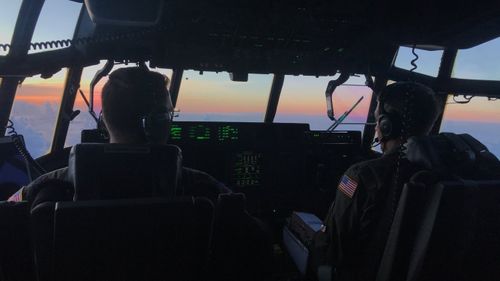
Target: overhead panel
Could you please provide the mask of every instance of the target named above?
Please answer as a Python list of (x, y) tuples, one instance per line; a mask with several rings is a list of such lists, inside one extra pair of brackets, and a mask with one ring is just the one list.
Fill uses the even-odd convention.
[[(232, 73), (275, 73), (312, 75), (316, 76), (333, 75), (340, 70), (352, 73), (365, 73), (380, 74), (387, 70), (386, 63), (400, 45), (413, 46), (414, 44), (428, 48), (467, 48), (500, 36), (500, 6), (494, 1), (479, 0), (475, 1), (436, 1), (426, 0), (409, 3), (393, 0), (370, 1), (292, 0), (211, 0), (164, 0), (138, 1), (84, 0), (96, 25), (94, 38), (88, 40), (78, 39), (76, 45), (83, 54), (77, 57), (86, 65), (84, 60), (107, 59), (134, 61), (148, 60), (155, 66), (177, 69), (212, 71), (226, 71)], [(54, 56), (54, 65), (64, 59), (66, 55), (61, 51), (62, 55)], [(0, 57), (0, 74), (2, 66)]]

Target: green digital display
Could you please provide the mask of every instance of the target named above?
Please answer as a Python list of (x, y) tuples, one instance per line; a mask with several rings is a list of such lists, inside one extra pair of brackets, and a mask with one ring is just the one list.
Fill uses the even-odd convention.
[(170, 131), (170, 138), (173, 140), (180, 140), (182, 137), (182, 127), (180, 127), (180, 126), (175, 124), (171, 126)]
[(230, 125), (226, 125), (224, 126), (220, 126), (218, 129), (218, 140), (222, 142), (224, 141), (233, 140), (238, 140), (239, 138), (239, 129), (236, 127)]
[(188, 135), (189, 139), (195, 140), (198, 141), (210, 140), (211, 138), (211, 131), (209, 127), (202, 125), (195, 125), (188, 128)]
[(231, 125), (209, 126), (202, 124), (191, 124), (187, 125), (183, 124), (172, 124), (170, 131), (170, 139), (180, 141), (184, 140), (197, 141), (212, 141), (221, 143), (225, 143), (229, 141), (238, 141), (240, 137), (240, 130), (237, 126)]
[(235, 185), (241, 187), (258, 186), (262, 184), (263, 171), (262, 167), (263, 163), (263, 153), (257, 153), (249, 151), (244, 152), (235, 154), (235, 159), (233, 171), (233, 180)]

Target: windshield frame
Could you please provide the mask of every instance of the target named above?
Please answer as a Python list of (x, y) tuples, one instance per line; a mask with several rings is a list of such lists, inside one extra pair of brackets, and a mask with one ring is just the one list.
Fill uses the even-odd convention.
[[(69, 73), (65, 83), (63, 96), (52, 143), (51, 151), (57, 151), (63, 148), (67, 132), (68, 116), (73, 110), (74, 97), (76, 93), (71, 86), (79, 83), (78, 70), (106, 58), (94, 57), (75, 61), (71, 53), (67, 48), (58, 50), (34, 54), (27, 54), (32, 36), (36, 26), (36, 22), (44, 4), (44, 0), (23, 0), (18, 16), (11, 43), (15, 47), (9, 51), (8, 58), (0, 57), (0, 73), (12, 72), (12, 76), (7, 76), (2, 79), (0, 87), (3, 93), (0, 97), (0, 123), (5, 127), (9, 118), (18, 83), (22, 80), (22, 75), (29, 76), (38, 74), (47, 75), (56, 72), (62, 68), (67, 67)], [(500, 98), (500, 81), (491, 81), (454, 78), (443, 70), (441, 75), (435, 78), (430, 76), (394, 67), (394, 56), (388, 56), (392, 61), (385, 70), (379, 66), (372, 69), (372, 75), (376, 77), (378, 81), (386, 81), (390, 80), (399, 81), (412, 81), (421, 82), (430, 86), (437, 92), (439, 97), (446, 97), (452, 93), (470, 94), (496, 98)], [(73, 37), (91, 35), (93, 31), (93, 25), (83, 5), (79, 16)], [(279, 95), (281, 88), (277, 87), (270, 96), (266, 108), (264, 122), (270, 122), (279, 102)], [(183, 81), (177, 77), (182, 77), (182, 67), (176, 67), (173, 74), (179, 73), (173, 81), (178, 81), (172, 88), (179, 88)], [(365, 128), (364, 135), (364, 148), (368, 148), (367, 142), (371, 140), (370, 136), (373, 132), (373, 128)], [(367, 121), (372, 122), (375, 101), (372, 97)], [(446, 52), (455, 52), (445, 48), (439, 70), (444, 69), (443, 63), (450, 65), (444, 58)], [(49, 74), (43, 61), (52, 61)], [(438, 132), (441, 124), (441, 118), (436, 124), (433, 133)], [(11, 58), (23, 58), (22, 63), (12, 63)], [(339, 71), (339, 67), (332, 66), (332, 73)], [(273, 84), (276, 79), (283, 73), (276, 73), (273, 79)], [(456, 57), (456, 53), (453, 57), (453, 63)]]

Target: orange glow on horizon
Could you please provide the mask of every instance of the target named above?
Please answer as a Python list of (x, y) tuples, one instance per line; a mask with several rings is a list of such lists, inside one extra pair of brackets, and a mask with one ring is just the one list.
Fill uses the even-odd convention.
[[(233, 94), (223, 93), (204, 95), (196, 92), (206, 92), (207, 86), (201, 88), (193, 85), (183, 92), (184, 96), (180, 95), (178, 104), (181, 112), (188, 113), (265, 113), (267, 99), (261, 101), (257, 97), (247, 96), (242, 100), (242, 93)], [(445, 113), (445, 120), (455, 120), (500, 123), (500, 110), (497, 102), (489, 102), (477, 99), (468, 104), (448, 104)], [(326, 107), (323, 95), (308, 96), (297, 93), (285, 93), (293, 98), (284, 98), (283, 93), (278, 108), (278, 113), (288, 115), (305, 115), (326, 116)], [(16, 96), (16, 100), (39, 106), (48, 103), (60, 105), (63, 86), (63, 82), (54, 83), (43, 83), (37, 84), (25, 83), (19, 87)], [(334, 96), (334, 100), (336, 115), (340, 116), (345, 111), (357, 100), (351, 92)], [(365, 94), (365, 98), (351, 115), (351, 117), (364, 117), (368, 110), (370, 97)], [(96, 112), (100, 111), (101, 105), (101, 89), (103, 81), (96, 87), (94, 103), (96, 108)], [(88, 108), (78, 92), (75, 102), (75, 109), (85, 110)], [(81, 88), (86, 96), (90, 96), (87, 84)], [(250, 95), (253, 93), (246, 93), (243, 95)], [(218, 88), (218, 90), (224, 91), (224, 89)]]
[(444, 119), (447, 120), (474, 121), (479, 122), (500, 123), (500, 107), (499, 109), (500, 102), (496, 101), (488, 101), (486, 98), (479, 97), (472, 99), (468, 104), (459, 104), (453, 103), (451, 98), (448, 99), (448, 103), (445, 108)]
[[(59, 105), (61, 101), (62, 97), (63, 87), (64, 83), (57, 84), (55, 83), (46, 83), (38, 84), (24, 83), (20, 85), (17, 91), (15, 100), (24, 102), (35, 105), (42, 105), (48, 103), (55, 104)], [(94, 95), (94, 103), (96, 108), (100, 109), (101, 103), (101, 89), (96, 87)], [(75, 108), (86, 108), (87, 106), (84, 101), (79, 92), (78, 91), (75, 101)], [(89, 92), (88, 88), (80, 88), (88, 99), (89, 97)]]
[(16, 97), (16, 101), (20, 101), (35, 105), (42, 105), (48, 103), (52, 103), (52, 104), (61, 102), (60, 101), (60, 97), (49, 96), (45, 95), (39, 95), (35, 96), (22, 96)]

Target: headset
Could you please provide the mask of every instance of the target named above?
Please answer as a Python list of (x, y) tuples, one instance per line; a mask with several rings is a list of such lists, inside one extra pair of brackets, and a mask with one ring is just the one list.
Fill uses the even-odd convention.
[[(381, 136), (375, 139), (374, 143), (384, 142), (388, 140), (393, 139), (400, 137), (403, 129), (403, 116), (395, 112), (387, 112), (385, 106), (385, 89), (380, 92), (379, 97), (379, 115), (377, 121), (379, 129)], [(412, 87), (407, 85), (406, 89), (407, 93), (414, 90)], [(406, 98), (405, 96), (401, 98)]]
[[(170, 126), (174, 115), (173, 111), (168, 109), (168, 106), (160, 105), (156, 100), (152, 110), (141, 118), (141, 124), (146, 138), (148, 142), (153, 143), (159, 143), (167, 140), (168, 138)], [(167, 89), (167, 100), (170, 100)]]
[[(160, 81), (163, 85), (162, 90), (151, 85), (154, 83), (149, 84), (149, 87), (146, 87), (145, 92), (149, 93), (153, 95), (152, 99), (153, 103), (151, 111), (144, 115), (141, 119), (141, 123), (146, 139), (149, 143), (159, 143), (164, 142), (168, 139), (170, 127), (174, 114), (174, 110), (169, 92), (165, 80)], [(166, 104), (164, 103), (166, 98)]]
[(385, 109), (385, 103), (384, 98), (382, 93), (379, 99), (379, 115), (377, 121), (379, 129), (381, 134), (380, 141), (381, 142), (391, 139), (396, 139), (394, 138), (400, 137), (402, 128), (402, 118), (399, 114), (395, 113), (387, 112)]

